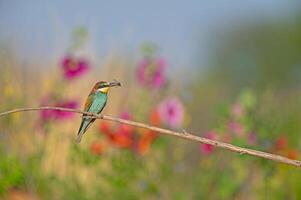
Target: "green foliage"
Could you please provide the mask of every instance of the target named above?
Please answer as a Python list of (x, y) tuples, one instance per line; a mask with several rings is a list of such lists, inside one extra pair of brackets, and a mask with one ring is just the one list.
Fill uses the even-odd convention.
[(70, 162), (79, 162), (84, 165), (91, 166), (92, 164), (92, 166), (98, 163), (101, 159), (101, 157), (93, 154), (88, 150), (90, 149), (79, 148), (81, 147), (77, 144), (73, 144), (70, 156)]
[(4, 147), (0, 146), (0, 195), (5, 193), (6, 192), (10, 189), (17, 187), (24, 187), (25, 185), (25, 173), (23, 168), (20, 162), (16, 156), (8, 154), (8, 153), (4, 151)]

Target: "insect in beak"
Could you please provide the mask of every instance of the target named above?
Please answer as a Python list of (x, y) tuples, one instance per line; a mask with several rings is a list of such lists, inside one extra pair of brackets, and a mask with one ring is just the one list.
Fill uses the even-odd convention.
[(110, 82), (109, 85), (109, 87), (121, 86), (121, 83), (118, 81), (114, 80), (114, 82)]

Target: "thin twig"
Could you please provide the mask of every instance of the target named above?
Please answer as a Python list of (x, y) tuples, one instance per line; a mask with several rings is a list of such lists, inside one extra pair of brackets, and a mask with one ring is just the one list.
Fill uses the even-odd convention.
[(27, 111), (48, 110), (57, 110), (82, 114), (85, 114), (85, 117), (89, 117), (99, 119), (107, 120), (129, 125), (137, 127), (143, 128), (167, 135), (175, 136), (180, 138), (198, 142), (200, 143), (209, 144), (221, 148), (242, 154), (246, 154), (282, 163), (298, 167), (301, 167), (301, 163), (299, 160), (295, 160), (291, 159), (278, 155), (260, 151), (255, 150), (241, 147), (237, 146), (227, 143), (209, 139), (197, 136), (193, 134), (189, 133), (184, 130), (182, 132), (178, 132), (170, 130), (157, 127), (142, 123), (123, 119), (113, 117), (105, 115), (97, 114), (86, 112), (80, 110), (58, 107), (38, 107), (34, 108), (26, 108), (16, 109), (0, 113), (0, 117), (3, 116), (14, 113)]

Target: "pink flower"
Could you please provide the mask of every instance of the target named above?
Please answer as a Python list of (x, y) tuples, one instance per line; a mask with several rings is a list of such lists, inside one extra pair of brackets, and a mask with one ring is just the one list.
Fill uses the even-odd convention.
[[(132, 135), (134, 130), (133, 126), (131, 126), (124, 124), (120, 124), (119, 128), (120, 129), (116, 131), (126, 135)], [(120, 116), (121, 119), (130, 120), (132, 119), (132, 117), (130, 113), (126, 111), (125, 111), (121, 113)]]
[(247, 140), (249, 145), (255, 145), (257, 142), (257, 135), (255, 133), (251, 133), (248, 135), (248, 139)]
[(230, 130), (231, 131), (235, 134), (240, 135), (238, 136), (242, 136), (244, 134), (244, 130), (243, 126), (239, 123), (235, 122), (230, 122), (228, 125), (228, 126)]
[(153, 88), (158, 89), (160, 88), (165, 84), (166, 80), (165, 76), (164, 71), (166, 64), (165, 60), (162, 58), (155, 60), (148, 58), (144, 58), (138, 65), (136, 72), (137, 78), (139, 83), (143, 85), (151, 86)]
[(67, 55), (63, 60), (61, 65), (64, 73), (64, 78), (68, 80), (70, 80), (80, 76), (81, 75), (87, 72), (89, 68), (89, 64), (87, 60), (80, 58), (82, 59), (72, 57)]
[(231, 109), (231, 113), (233, 116), (238, 118), (243, 116), (245, 111), (243, 107), (240, 103), (237, 103), (233, 105)]
[[(200, 149), (203, 154), (207, 155), (211, 154), (214, 150), (214, 146), (213, 146), (209, 144), (200, 144)], [(212, 140), (216, 140), (218, 138), (216, 132), (212, 131), (210, 131), (204, 136), (207, 138)]]
[(127, 111), (123, 111), (120, 115), (120, 118), (123, 119), (128, 120), (132, 119), (132, 118), (131, 114)]
[[(42, 110), (40, 113), (40, 120), (43, 122), (45, 122), (53, 119), (58, 120), (65, 120), (70, 118), (74, 116), (75, 114), (76, 113), (62, 111), (56, 110)], [(42, 101), (42, 106), (48, 106), (52, 104), (56, 107), (61, 107), (66, 108), (75, 109), (78, 107), (78, 103), (77, 102), (73, 100), (54, 102), (56, 100), (51, 99), (51, 96), (50, 98), (46, 98), (43, 100)]]
[[(67, 112), (58, 110), (54, 110), (55, 114), (54, 113), (55, 118), (59, 120), (63, 120), (68, 119), (74, 116), (76, 114), (72, 112)], [(78, 107), (78, 103), (76, 101), (72, 100), (71, 101), (67, 101), (59, 102), (54, 106), (58, 107), (62, 107), (65, 108), (76, 109)]]
[(179, 99), (175, 98), (171, 98), (164, 100), (159, 106), (159, 110), (160, 120), (161, 118), (163, 122), (169, 126), (172, 127), (176, 128), (181, 126), (183, 121), (184, 115), (184, 108), (182, 104)]

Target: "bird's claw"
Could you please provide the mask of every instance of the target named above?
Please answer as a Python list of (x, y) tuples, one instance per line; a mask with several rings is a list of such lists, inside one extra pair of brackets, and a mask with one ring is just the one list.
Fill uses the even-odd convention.
[(188, 134), (184, 128), (183, 130), (182, 130), (184, 135), (189, 135), (189, 132)]

